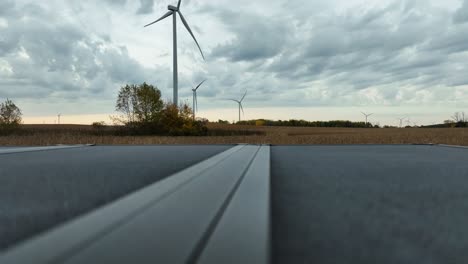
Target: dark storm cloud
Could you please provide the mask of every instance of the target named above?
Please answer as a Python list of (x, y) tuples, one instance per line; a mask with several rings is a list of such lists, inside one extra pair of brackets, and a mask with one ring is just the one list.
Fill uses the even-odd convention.
[(280, 53), (285, 46), (286, 42), (289, 38), (289, 31), (288, 24), (283, 21), (277, 21), (270, 17), (263, 17), (256, 15), (245, 13), (236, 13), (232, 11), (224, 10), (215, 11), (218, 17), (224, 24), (234, 35), (234, 39), (215, 47), (210, 55), (216, 58), (226, 58), (232, 61), (252, 61), (260, 59), (265, 59), (274, 57)]
[(154, 2), (154, 0), (140, 0), (140, 7), (137, 12), (137, 14), (149, 14), (153, 12)]
[(14, 8), (15, 4), (14, 0), (4, 0), (0, 1), (0, 15), (6, 14), (12, 10)]
[(358, 15), (334, 15), (327, 18), (321, 17), (319, 21), (312, 18), (302, 25), (303, 38), (294, 43), (294, 49), (286, 50), (274, 59), (273, 63), (265, 65), (267, 71), (273, 72), (277, 78), (294, 80), (301, 82), (322, 80), (331, 89), (357, 91), (382, 86), (381, 95), (386, 99), (395, 100), (396, 94), (400, 87), (410, 85), (422, 89), (430, 89), (434, 86), (442, 86), (467, 85), (466, 68), (454, 60), (455, 54), (466, 58), (465, 54), (460, 53), (468, 50), (468, 26), (462, 25), (453, 26), (449, 17), (435, 9), (425, 9), (421, 4), (394, 4), (384, 8), (368, 10)]
[(148, 70), (130, 57), (126, 48), (113, 45), (107, 40), (93, 37), (82, 30), (77, 24), (57, 20), (58, 15), (35, 4), (29, 4), (21, 8), (22, 12), (12, 12), (5, 16), (10, 25), (2, 32), (4, 41), (0, 41), (0, 58), (7, 62), (12, 72), (0, 81), (2, 87), (10, 87), (10, 89), (0, 89), (0, 96), (12, 96), (11, 90), (15, 90), (14, 97), (41, 98), (57, 95), (64, 99), (71, 98), (83, 98), (92, 97), (96, 95), (105, 97), (113, 93), (113, 89), (117, 89), (120, 84), (129, 83), (137, 83), (150, 80)]
[[(468, 24), (454, 24), (452, 18), (454, 14), (421, 1), (394, 1), (384, 7), (354, 7), (344, 12), (312, 12), (314, 4), (303, 1), (296, 1), (299, 7), (309, 12), (295, 12), (295, 16), (285, 15), (270, 15), (266, 17), (251, 14), (244, 9), (235, 12), (203, 7), (216, 16), (231, 33), (230, 40), (214, 47), (211, 54), (215, 58), (224, 58), (228, 61), (218, 61), (224, 65), (229, 65), (229, 69), (225, 71), (212, 67), (208, 67), (218, 91), (217, 96), (229, 97), (246, 89), (252, 90), (259, 96), (251, 95), (250, 100), (259, 98), (257, 103), (263, 104), (270, 95), (275, 105), (335, 105), (339, 102), (345, 105), (355, 105), (357, 98), (368, 96), (373, 100), (362, 102), (394, 104), (426, 100), (419, 95), (423, 94), (433, 100), (444, 100), (454, 97), (452, 88), (468, 85), (467, 65), (463, 62), (468, 56), (463, 52), (468, 51)], [(445, 88), (447, 93), (439, 92)]]
[(464, 0), (463, 3), (463, 4), (456, 12), (454, 16), (454, 22), (457, 23), (464, 23), (468, 22), (468, 0)]

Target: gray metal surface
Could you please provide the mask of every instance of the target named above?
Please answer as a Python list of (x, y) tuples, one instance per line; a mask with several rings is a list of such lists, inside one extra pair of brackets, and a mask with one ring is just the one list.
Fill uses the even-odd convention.
[(432, 146), (279, 146), (272, 148), (272, 211), (273, 259), (275, 263), (409, 263), (426, 263), (455, 264), (468, 263), (468, 153), (467, 149)]
[[(260, 172), (264, 173), (267, 166), (257, 165), (256, 156), (262, 162), (266, 161), (265, 150), (257, 146), (238, 146), (202, 162), (105, 207), (13, 249), (0, 256), (0, 263), (14, 263), (137, 263), (177, 263), (196, 262), (201, 252), (217, 226), (219, 221), (224, 222), (223, 217), (226, 208), (230, 208), (231, 199), (237, 203), (239, 199), (235, 194), (244, 179), (252, 179), (251, 173)], [(256, 236), (263, 244), (268, 238)], [(255, 212), (250, 206), (246, 214)], [(265, 216), (257, 218), (265, 220), (269, 216)], [(266, 248), (259, 245), (258, 249), (262, 250)], [(229, 209), (230, 214), (234, 213)]]
[(226, 264), (230, 263), (237, 264), (237, 263), (252, 264), (270, 263), (270, 146), (264, 146), (260, 150), (256, 158), (247, 172), (244, 179), (230, 202), (212, 235), (206, 244), (197, 263), (222, 263)]
[(19, 153), (0, 155), (0, 250), (32, 236), (45, 231), (57, 225), (115, 200), (129, 193), (149, 185), (232, 147), (233, 146), (121, 146), (97, 146), (91, 147)]
[[(267, 146), (237, 146), (128, 196), (11, 250), (0, 256), (0, 263), (74, 263), (265, 263), (269, 261), (270, 245), (273, 263), (438, 263), (449, 264), (468, 263), (468, 169), (468, 149), (442, 146), (380, 146), (363, 145), (359, 146), (279, 146), (271, 148), (271, 208), (269, 198), (270, 152)], [(95, 148), (24, 153), (0, 156), (1, 165), (26, 171), (18, 157), (29, 162), (27, 167), (40, 171), (40, 165), (50, 159), (50, 153), (61, 153), (53, 157), (67, 160), (74, 156), (94, 165), (91, 161), (106, 160)], [(131, 167), (154, 173), (161, 169), (150, 162)], [(127, 174), (125, 161), (117, 155), (108, 158), (124, 165), (111, 172)], [(10, 188), (4, 187), (0, 192), (0, 200), (6, 204), (13, 200), (4, 200), (2, 191)], [(163, 154), (169, 159), (172, 147), (168, 147)], [(67, 163), (75, 171), (80, 164)], [(144, 151), (135, 156), (148, 157)], [(3, 180), (0, 186), (11, 184)], [(113, 167), (109, 165), (102, 173)], [(51, 183), (61, 179), (57, 176)], [(131, 147), (127, 150), (135, 155)], [(270, 241), (270, 222), (272, 234)]]

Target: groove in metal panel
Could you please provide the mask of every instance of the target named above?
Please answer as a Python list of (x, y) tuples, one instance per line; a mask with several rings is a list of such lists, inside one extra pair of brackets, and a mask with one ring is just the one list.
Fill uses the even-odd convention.
[(208, 264), (211, 263), (253, 263), (251, 264), (269, 263), (270, 259), (270, 146), (263, 146), (260, 150), (254, 161), (248, 170), (243, 180), (206, 245), (196, 263)]
[(208, 241), (222, 217), (226, 209), (229, 205), (238, 189), (240, 185), (244, 179), (247, 172), (256, 158), (260, 150), (258, 147), (253, 159), (249, 163), (242, 173), (241, 177), (238, 180), (220, 209), (216, 215), (212, 220), (209, 226), (202, 237), (199, 240), (196, 246), (192, 251), (188, 259), (187, 263), (196, 263), (197, 260), (206, 246)]
[(0, 253), (0, 263), (5, 264), (12, 264), (33, 263), (37, 264), (50, 263), (59, 263), (68, 256), (75, 253), (83, 248), (88, 246), (101, 237), (110, 232), (145, 210), (150, 206), (157, 202), (184, 185), (219, 163), (229, 158), (230, 156), (244, 148), (246, 146), (236, 146), (217, 155), (190, 167), (163, 180), (122, 198), (104, 207), (54, 229), (44, 234), (27, 241), (17, 246), (6, 252)]
[(119, 264), (120, 263), (186, 263), (191, 253), (217, 214), (244, 171), (257, 152), (259, 146), (245, 146), (242, 150), (235, 153), (226, 160), (211, 168), (188, 184), (183, 186), (162, 201), (147, 209), (146, 211), (86, 248), (79, 252), (63, 263), (72, 264), (77, 264), (94, 262)]
[(0, 155), (5, 154), (10, 154), (23, 153), (30, 152), (47, 151), (56, 150), (67, 149), (80, 148), (94, 146), (92, 145), (65, 145), (63, 146), (58, 146), (38, 147), (19, 147), (4, 149), (0, 149)]
[(457, 148), (464, 149), (468, 149), (468, 146), (454, 145), (438, 144), (436, 146), (451, 148)]

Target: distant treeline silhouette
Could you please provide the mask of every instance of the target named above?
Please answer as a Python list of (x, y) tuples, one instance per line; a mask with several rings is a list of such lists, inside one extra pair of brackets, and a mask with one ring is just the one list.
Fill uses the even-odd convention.
[(319, 127), (330, 128), (330, 127), (334, 128), (338, 127), (345, 128), (380, 128), (376, 125), (372, 125), (371, 123), (366, 124), (365, 122), (354, 122), (345, 120), (325, 121), (315, 121), (297, 120), (293, 119), (289, 120), (280, 120), (276, 121), (264, 119), (260, 119), (256, 120), (248, 120), (235, 123), (241, 125), (266, 126), (274, 126), (297, 127)]

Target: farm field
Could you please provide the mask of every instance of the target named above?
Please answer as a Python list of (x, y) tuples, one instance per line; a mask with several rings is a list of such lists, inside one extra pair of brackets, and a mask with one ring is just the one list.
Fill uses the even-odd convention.
[(468, 129), (460, 128), (407, 128), (399, 129), (395, 128), (381, 129), (346, 128), (317, 128), (295, 127), (270, 127), (209, 124), (209, 135), (200, 137), (177, 137), (155, 136), (117, 136), (112, 134), (113, 127), (97, 129), (91, 126), (81, 125), (23, 125), (20, 133), (0, 137), (0, 146), (37, 146), (63, 144), (88, 144), (111, 145), (138, 145), (161, 144), (234, 144), (239, 143), (285, 145), (294, 144), (411, 144), (443, 144), (468, 146)]

